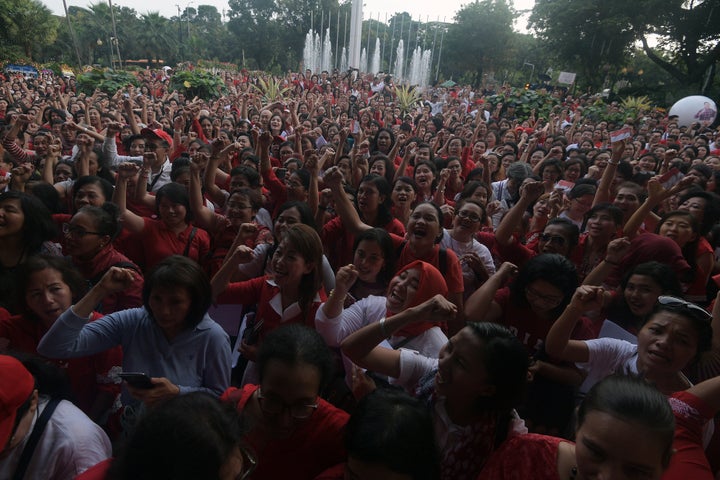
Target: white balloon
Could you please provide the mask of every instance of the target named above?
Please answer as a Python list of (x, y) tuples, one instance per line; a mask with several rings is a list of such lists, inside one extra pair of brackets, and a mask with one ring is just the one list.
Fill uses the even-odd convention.
[(678, 124), (681, 126), (689, 126), (694, 123), (698, 122), (704, 126), (709, 126), (714, 122), (717, 114), (717, 108), (715, 102), (711, 99), (707, 97), (699, 95), (695, 95), (682, 98), (678, 101), (670, 108), (669, 115), (678, 115)]

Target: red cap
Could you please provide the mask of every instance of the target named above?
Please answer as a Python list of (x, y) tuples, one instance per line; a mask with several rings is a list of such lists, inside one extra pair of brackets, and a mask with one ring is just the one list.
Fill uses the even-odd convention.
[(35, 380), (31, 373), (18, 360), (13, 357), (5, 355), (0, 355), (0, 396), (0, 452), (6, 446), (12, 434), (15, 423), (17, 411), (28, 399), (35, 388)]
[(171, 136), (166, 132), (162, 129), (157, 129), (143, 128), (141, 131), (141, 135), (144, 137), (150, 137), (162, 140), (168, 143), (169, 147), (172, 147), (173, 141)]

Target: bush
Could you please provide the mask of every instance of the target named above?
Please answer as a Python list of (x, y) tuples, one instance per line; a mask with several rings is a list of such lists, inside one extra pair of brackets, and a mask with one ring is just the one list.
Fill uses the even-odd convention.
[(114, 95), (119, 90), (131, 84), (135, 86), (140, 86), (135, 76), (127, 72), (112, 72), (95, 69), (91, 71), (80, 75), (77, 78), (78, 90), (88, 95), (90, 95), (97, 89), (109, 95)]
[(174, 74), (171, 78), (171, 88), (179, 92), (184, 93), (185, 97), (191, 99), (197, 96), (203, 99), (216, 98), (222, 95), (226, 89), (222, 78), (206, 71), (192, 70), (194, 71), (181, 71)]

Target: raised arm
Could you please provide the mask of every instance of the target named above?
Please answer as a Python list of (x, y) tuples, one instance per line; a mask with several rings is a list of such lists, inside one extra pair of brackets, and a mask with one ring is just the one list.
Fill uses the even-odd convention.
[(400, 352), (377, 346), (384, 340), (390, 337), (394, 332), (415, 321), (447, 322), (456, 316), (456, 306), (439, 294), (421, 304), (367, 326), (353, 333), (344, 339), (341, 345), (343, 353), (356, 364), (369, 370), (396, 378), (400, 376)]
[(214, 216), (213, 212), (208, 208), (204, 204), (202, 189), (202, 181), (200, 173), (203, 168), (201, 161), (201, 153), (191, 158), (190, 171), (190, 183), (189, 192), (190, 208), (194, 217), (194, 223), (200, 228), (207, 230), (211, 228), (213, 224)]
[(325, 185), (331, 190), (335, 208), (346, 229), (352, 233), (357, 234), (373, 227), (362, 222), (358, 213), (348, 198), (342, 186), (342, 182), (343, 176), (338, 167), (332, 167), (325, 172), (324, 181)]
[(521, 224), (523, 216), (532, 203), (544, 193), (544, 184), (540, 181), (525, 183), (520, 192), (520, 197), (518, 201), (505, 215), (502, 219), (496, 230), (495, 235), (497, 242), (501, 245), (506, 246), (511, 244), (512, 236), (517, 226)]
[(493, 275), (471, 295), (465, 303), (464, 311), (466, 319), (473, 322), (494, 321), (498, 319), (502, 313), (499, 305), (493, 301), (497, 291), (505, 285), (510, 278), (517, 274), (518, 269), (513, 263), (505, 262), (501, 266), (497, 272)]
[(570, 303), (552, 326), (547, 335), (545, 343), (545, 350), (551, 357), (570, 362), (587, 362), (589, 358), (589, 349), (584, 341), (570, 339), (572, 332), (584, 312), (600, 309), (612, 296), (601, 287), (584, 285), (578, 288), (572, 298)]
[(612, 155), (610, 160), (604, 171), (597, 189), (593, 202), (593, 206), (599, 203), (612, 202), (612, 196), (611, 187), (620, 161), (625, 148), (625, 144), (623, 140), (612, 144)]
[[(120, 163), (118, 170), (118, 175), (116, 181), (116, 187), (113, 194), (113, 201), (118, 207), (120, 216), (120, 220), (125, 228), (134, 233), (138, 233), (144, 230), (145, 226), (144, 219), (127, 209), (127, 185), (128, 179), (135, 176), (138, 172), (139, 168), (135, 163)], [(147, 182), (147, 176), (140, 175), (137, 182)]]
[(238, 269), (239, 264), (249, 263), (253, 258), (254, 254), (254, 250), (244, 245), (236, 246), (230, 256), (226, 257), (225, 261), (218, 272), (214, 275), (211, 281), (212, 293), (213, 302), (226, 289), (233, 275)]

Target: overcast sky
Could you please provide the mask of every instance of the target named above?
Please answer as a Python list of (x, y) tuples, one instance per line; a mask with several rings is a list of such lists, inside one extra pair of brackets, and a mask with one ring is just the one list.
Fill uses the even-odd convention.
[[(412, 1), (404, 0), (364, 0), (363, 14), (365, 19), (372, 18), (377, 19), (379, 14), (381, 22), (395, 13), (405, 11), (411, 14), (413, 19), (428, 20), (442, 20), (451, 21), (457, 11), (463, 4), (467, 4), (470, 0), (416, 0)], [(227, 0), (163, 0), (152, 2), (145, 0), (112, 0), (115, 5), (130, 7), (142, 14), (151, 11), (157, 11), (165, 17), (171, 17), (177, 14), (178, 4), (182, 11), (188, 5), (196, 6), (202, 4), (215, 6), (221, 13), (228, 10)], [(64, 15), (62, 0), (42, 0), (56, 15)], [(535, 0), (513, 0), (516, 10), (528, 10), (532, 8)], [(103, 0), (67, 0), (68, 6), (76, 6), (85, 7)], [(516, 22), (516, 30), (524, 33), (526, 28), (524, 18)]]

